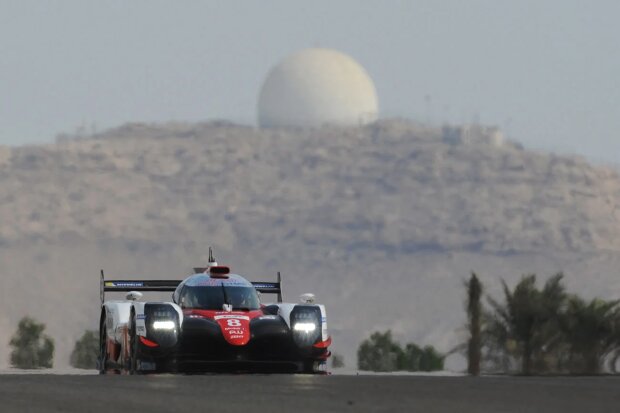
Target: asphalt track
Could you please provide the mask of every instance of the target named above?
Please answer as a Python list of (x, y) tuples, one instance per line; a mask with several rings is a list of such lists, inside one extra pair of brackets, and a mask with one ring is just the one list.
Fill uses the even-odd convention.
[(191, 412), (409, 412), (494, 413), (511, 412), (528, 413), (539, 412), (588, 412), (620, 412), (620, 377), (587, 378), (443, 377), (385, 376), (222, 375), (192, 376), (103, 376), (53, 375), (37, 374), (33, 375), (0, 375), (0, 412)]

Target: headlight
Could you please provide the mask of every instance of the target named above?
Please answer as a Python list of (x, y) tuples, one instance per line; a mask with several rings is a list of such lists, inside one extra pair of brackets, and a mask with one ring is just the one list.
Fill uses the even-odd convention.
[(296, 331), (300, 331), (308, 333), (313, 331), (316, 330), (316, 326), (317, 327), (315, 323), (301, 322), (299, 322), (294, 325), (294, 330)]
[(180, 327), (180, 322), (178, 314), (171, 305), (162, 303), (145, 303), (145, 310), (146, 338), (159, 344), (163, 348), (169, 348), (177, 344)]
[(320, 338), (321, 330), (321, 317), (320, 308), (316, 306), (306, 305), (298, 305), (291, 311), (290, 318), (293, 338), (295, 343), (300, 347), (305, 348), (311, 347)]
[(154, 321), (153, 324), (153, 328), (156, 330), (170, 330), (175, 329), (176, 325), (174, 321)]

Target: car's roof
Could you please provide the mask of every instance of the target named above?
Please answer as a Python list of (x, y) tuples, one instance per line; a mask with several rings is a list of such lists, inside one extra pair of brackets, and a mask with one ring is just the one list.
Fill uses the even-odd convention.
[(225, 286), (248, 287), (252, 287), (252, 284), (243, 277), (237, 274), (227, 274), (227, 278), (212, 277), (208, 274), (204, 273), (200, 273), (192, 275), (185, 280), (185, 285), (191, 287), (212, 287), (224, 285)]

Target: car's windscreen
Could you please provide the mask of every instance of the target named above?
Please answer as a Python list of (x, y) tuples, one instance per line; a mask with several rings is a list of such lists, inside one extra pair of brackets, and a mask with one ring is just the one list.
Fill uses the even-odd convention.
[(260, 308), (260, 302), (255, 288), (244, 286), (221, 286), (186, 286), (181, 294), (180, 303), (183, 308), (193, 309), (216, 310), (222, 310), (224, 304), (232, 305), (233, 310), (255, 310)]

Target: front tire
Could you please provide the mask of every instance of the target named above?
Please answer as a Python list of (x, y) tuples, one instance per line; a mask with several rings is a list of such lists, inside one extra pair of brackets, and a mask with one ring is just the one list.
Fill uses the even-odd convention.
[(315, 374), (316, 372), (316, 365), (317, 363), (313, 360), (304, 360), (303, 365), (301, 373), (304, 374)]
[(106, 322), (105, 318), (104, 318), (100, 327), (99, 354), (98, 364), (99, 370), (99, 374), (103, 375), (107, 374), (107, 362), (108, 358), (107, 349), (107, 333)]
[(132, 312), (131, 323), (129, 335), (130, 356), (129, 365), (129, 373), (132, 375), (140, 374), (139, 365), (139, 338), (136, 331), (136, 322), (135, 313)]

